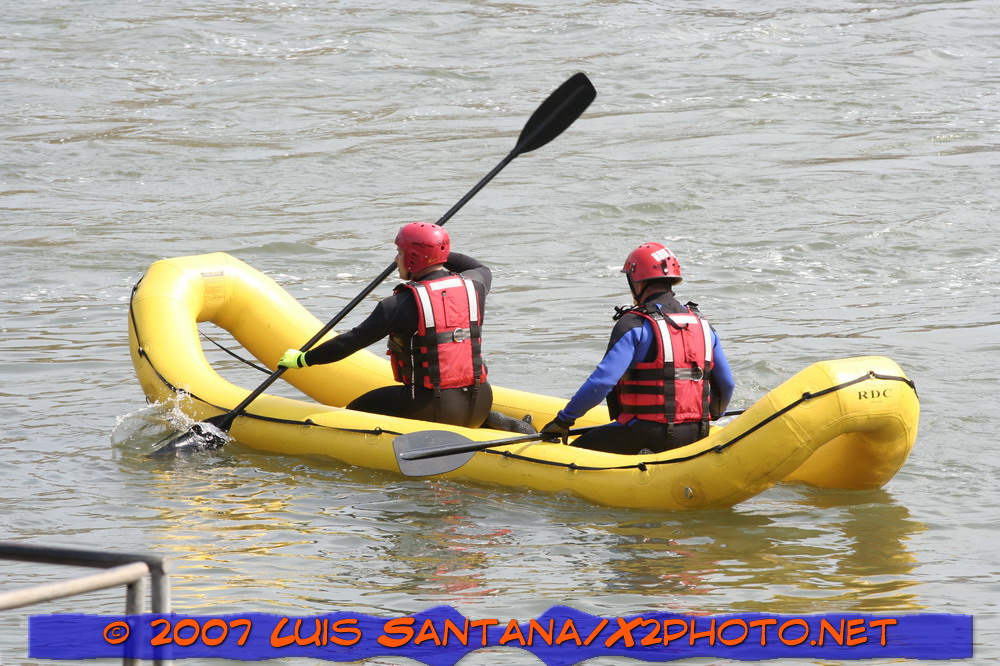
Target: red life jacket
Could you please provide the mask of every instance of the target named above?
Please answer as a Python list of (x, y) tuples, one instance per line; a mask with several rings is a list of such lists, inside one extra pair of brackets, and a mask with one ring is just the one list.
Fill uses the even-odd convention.
[(473, 281), (460, 275), (451, 275), (446, 277), (420, 282), (408, 282), (396, 288), (396, 293), (408, 288), (413, 292), (418, 312), (417, 332), (408, 340), (389, 337), (388, 349), (395, 380), (407, 385), (415, 385), (436, 390), (472, 386), (485, 383), (487, 370), (481, 356), (481, 334), (482, 308)]
[(710, 418), (710, 384), (708, 378), (712, 368), (712, 332), (709, 323), (694, 313), (661, 313), (654, 305), (647, 308), (641, 306), (630, 311), (651, 322), (655, 336), (656, 356), (654, 360), (637, 364), (626, 372), (615, 387), (621, 410), (616, 419), (624, 425), (634, 418), (671, 424), (703, 421), (706, 426)]

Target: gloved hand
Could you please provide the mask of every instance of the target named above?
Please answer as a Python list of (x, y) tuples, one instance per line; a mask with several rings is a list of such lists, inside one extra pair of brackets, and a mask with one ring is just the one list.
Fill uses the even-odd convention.
[(568, 443), (569, 430), (575, 421), (567, 421), (562, 419), (558, 416), (543, 427), (540, 433), (545, 436), (542, 440), (549, 441), (556, 441), (561, 439), (564, 444)]
[(288, 368), (296, 368), (309, 367), (305, 360), (305, 352), (295, 349), (288, 349), (278, 362), (277, 366)]

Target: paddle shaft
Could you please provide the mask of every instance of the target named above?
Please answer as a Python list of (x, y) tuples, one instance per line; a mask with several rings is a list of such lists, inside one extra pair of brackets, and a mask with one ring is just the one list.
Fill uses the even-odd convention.
[[(406, 460), (416, 460), (454, 454), (458, 454), (482, 450), (498, 446), (516, 444), (542, 440), (546, 437), (540, 433), (484, 442), (471, 441), (467, 444), (447, 445), (403, 452), (399, 457)], [(589, 431), (591, 427), (570, 430), (569, 435), (578, 435)]]
[[(388, 266), (368, 285), (359, 293), (334, 317), (299, 349), (304, 352), (310, 349), (362, 301), (398, 267), (394, 262)], [(218, 421), (213, 421), (214, 425), (227, 432), (236, 418), (258, 397), (283, 374), (287, 367), (280, 366), (238, 405)], [(442, 226), (519, 154), (518, 147), (508, 155), (459, 201), (435, 223)]]
[[(578, 118), (597, 94), (588, 78), (579, 72), (566, 81), (543, 102), (529, 119), (518, 138), (516, 146), (504, 159), (435, 223), (442, 226), (518, 155), (537, 149), (555, 138)], [(332, 319), (299, 349), (303, 352), (307, 351), (336, 325), (397, 268), (394, 261), (372, 282), (356, 296)], [(273, 373), (232, 410), (226, 414), (208, 420), (222, 430), (228, 432), (236, 418), (258, 397), (284, 373), (286, 367), (278, 367)]]

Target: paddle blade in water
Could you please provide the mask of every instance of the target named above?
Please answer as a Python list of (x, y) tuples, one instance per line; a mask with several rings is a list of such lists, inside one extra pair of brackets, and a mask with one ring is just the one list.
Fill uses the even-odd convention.
[(222, 447), (230, 439), (226, 432), (218, 428), (209, 421), (196, 423), (183, 433), (174, 437), (154, 450), (148, 457), (164, 457), (174, 455), (182, 455), (205, 451), (216, 450)]
[(596, 97), (596, 90), (586, 75), (578, 72), (555, 90), (536, 110), (523, 129), (513, 153), (520, 154), (531, 151), (543, 146), (558, 136), (578, 118)]
[[(462, 445), (474, 442), (463, 435), (449, 431), (421, 431), (395, 437), (393, 446), (400, 472), (407, 476), (427, 476), (447, 473), (462, 466), (472, 458), (476, 451), (461, 451)], [(451, 454), (424, 458), (418, 457), (428, 452), (443, 447), (457, 447), (459, 452)]]

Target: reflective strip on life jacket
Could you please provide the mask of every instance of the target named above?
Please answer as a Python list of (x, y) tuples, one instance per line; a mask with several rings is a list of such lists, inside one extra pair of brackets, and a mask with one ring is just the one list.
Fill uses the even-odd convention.
[[(713, 355), (712, 332), (710, 326), (696, 315), (692, 314), (664, 314), (664, 317), (669, 317), (674, 323), (680, 325), (705, 323), (701, 327), (704, 338), (704, 344), (707, 352), (705, 361), (710, 365), (713, 361)], [(667, 328), (669, 325), (666, 320), (654, 319), (654, 323), (659, 330), (662, 339), (669, 339), (669, 332)], [(664, 349), (664, 359), (665, 363), (673, 363), (673, 352), (672, 345)]]

